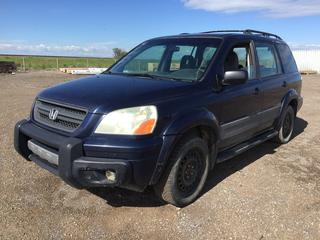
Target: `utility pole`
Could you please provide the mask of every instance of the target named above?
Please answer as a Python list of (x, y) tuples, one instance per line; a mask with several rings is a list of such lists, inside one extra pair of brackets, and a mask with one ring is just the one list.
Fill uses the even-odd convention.
[(56, 58), (56, 62), (57, 70), (59, 70), (59, 60), (60, 59)]

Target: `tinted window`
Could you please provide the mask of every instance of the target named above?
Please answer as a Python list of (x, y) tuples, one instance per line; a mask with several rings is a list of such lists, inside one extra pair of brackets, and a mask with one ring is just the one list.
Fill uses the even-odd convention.
[(277, 45), (277, 46), (282, 64), (284, 69), (285, 73), (290, 73), (297, 72), (298, 70), (294, 58), (290, 49), (287, 45), (283, 44), (282, 44)]
[(275, 49), (272, 44), (257, 44), (256, 46), (256, 50), (258, 58), (259, 64), (260, 74), (262, 78), (265, 77), (272, 76), (281, 73), (281, 71), (277, 61)]

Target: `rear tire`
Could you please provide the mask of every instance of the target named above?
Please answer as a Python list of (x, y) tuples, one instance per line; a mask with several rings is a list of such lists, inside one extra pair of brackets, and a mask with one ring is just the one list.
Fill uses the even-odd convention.
[(156, 194), (164, 201), (178, 207), (183, 207), (193, 202), (197, 198), (205, 183), (209, 169), (209, 152), (207, 142), (198, 136), (183, 139), (175, 148), (169, 159), (169, 166), (160, 180), (154, 187)]
[(284, 116), (281, 123), (280, 129), (277, 136), (276, 136), (274, 140), (279, 143), (281, 144), (285, 144), (289, 142), (292, 136), (294, 128), (295, 120), (295, 112), (293, 108), (289, 105), (287, 108)]

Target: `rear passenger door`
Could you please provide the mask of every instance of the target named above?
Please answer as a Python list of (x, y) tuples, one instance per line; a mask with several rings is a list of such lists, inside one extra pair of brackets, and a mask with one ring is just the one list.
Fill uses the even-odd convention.
[(276, 119), (280, 112), (282, 99), (287, 91), (287, 81), (286, 77), (283, 73), (278, 54), (274, 44), (271, 42), (256, 42), (255, 45), (256, 56), (258, 65), (258, 70), (257, 68), (258, 75), (261, 81), (261, 88), (263, 96), (263, 101), (262, 108), (258, 115), (258, 119), (260, 123), (259, 127), (259, 131), (269, 128), (273, 125), (274, 120)]

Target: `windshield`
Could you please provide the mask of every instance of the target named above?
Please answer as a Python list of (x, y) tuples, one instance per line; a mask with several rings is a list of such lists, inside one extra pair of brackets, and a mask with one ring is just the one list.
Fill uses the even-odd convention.
[(187, 81), (191, 82), (199, 80), (203, 75), (216, 52), (221, 40), (216, 39), (178, 39), (154, 40), (141, 44), (113, 66), (107, 73), (114, 74), (119, 74), (132, 75), (144, 77), (157, 78), (155, 77)]

